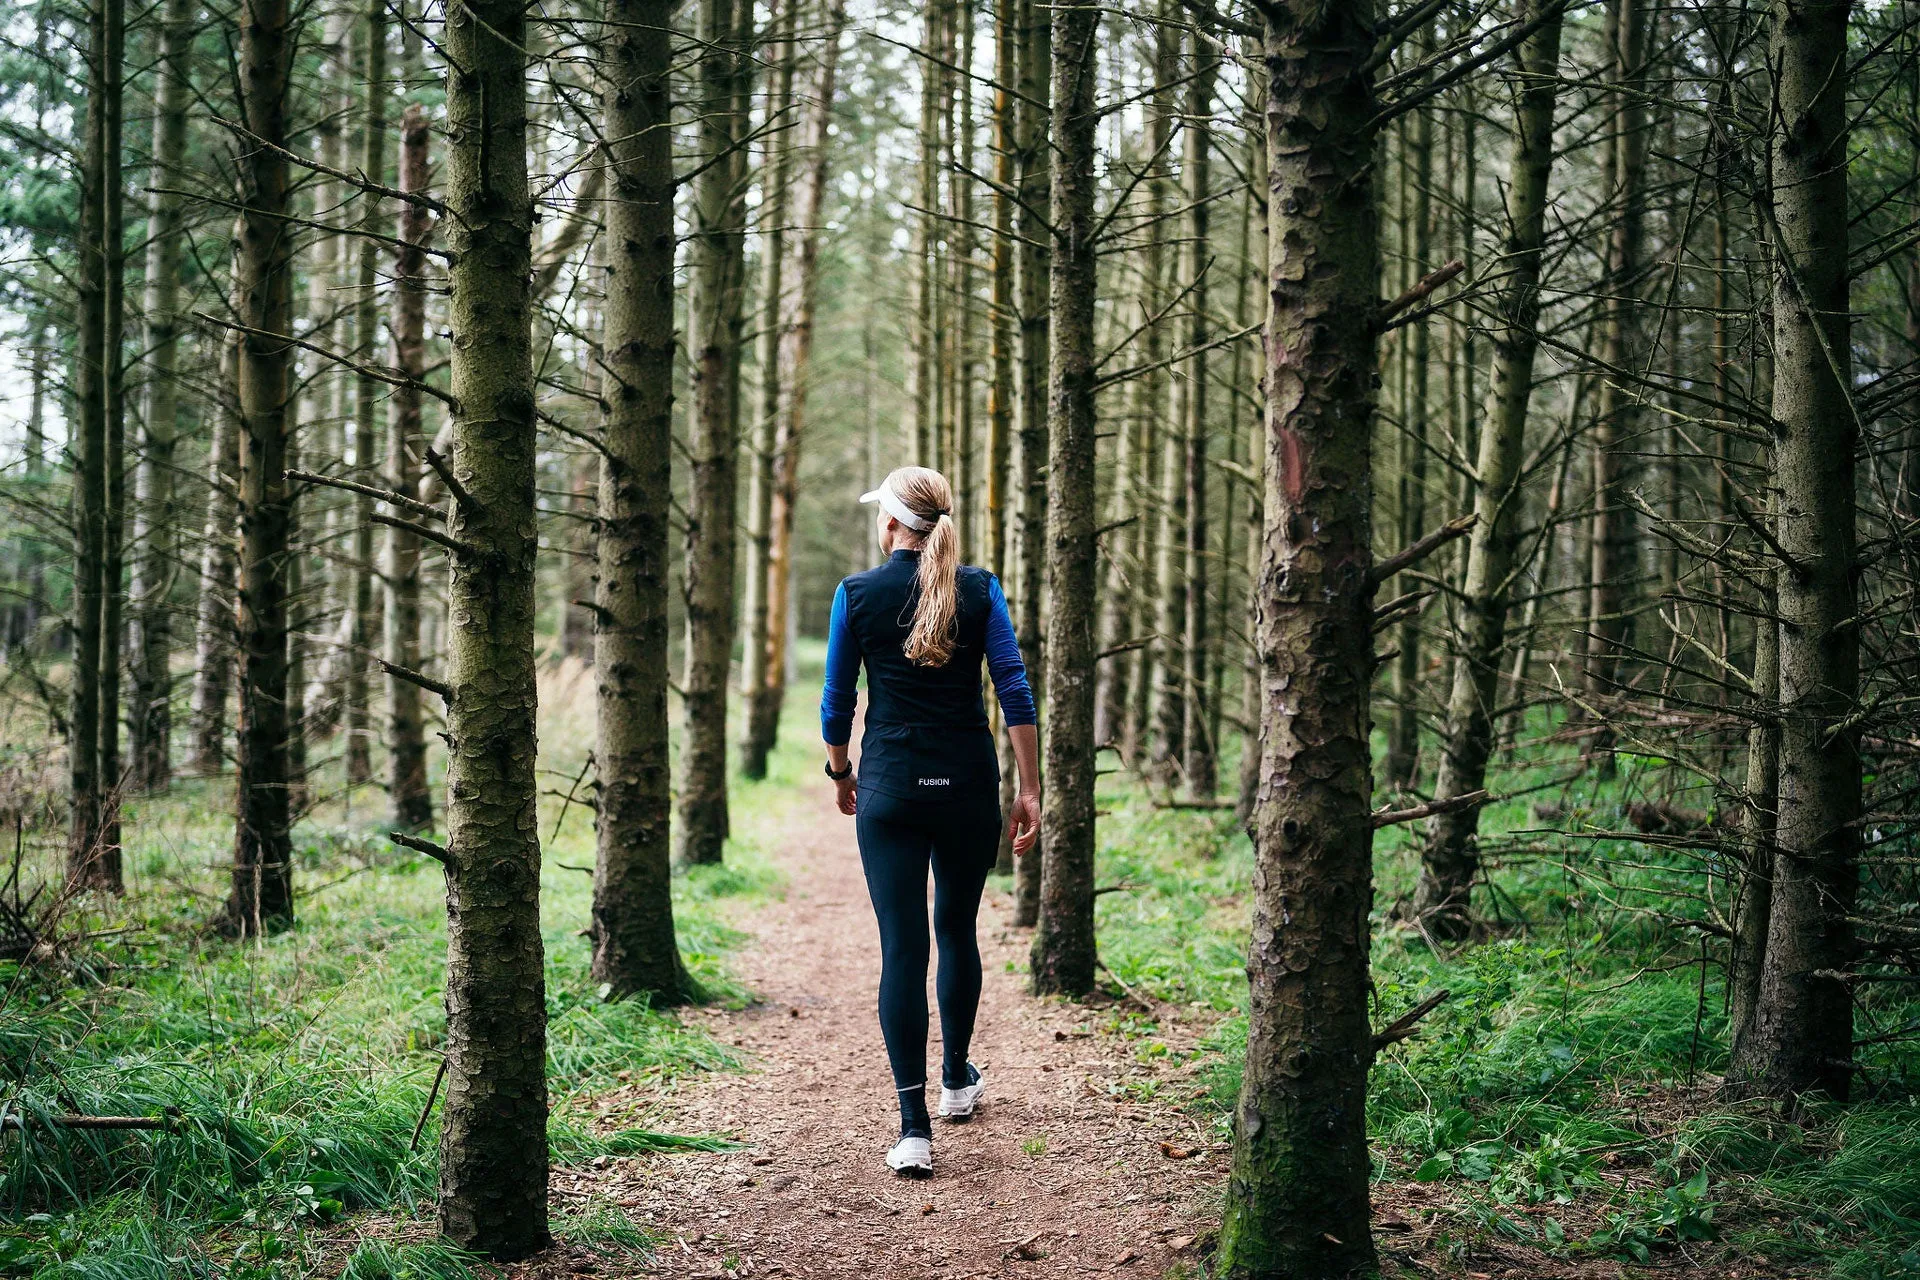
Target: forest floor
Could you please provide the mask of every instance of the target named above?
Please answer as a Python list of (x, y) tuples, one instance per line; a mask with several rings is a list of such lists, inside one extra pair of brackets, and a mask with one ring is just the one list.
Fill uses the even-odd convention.
[[(1101, 770), (1097, 919), (1103, 990), (1081, 1004), (1026, 995), (1026, 932), (1008, 928), (1010, 883), (996, 877), (980, 914), (987, 983), (973, 1053), (989, 1078), (983, 1113), (967, 1126), (938, 1126), (932, 1180), (900, 1181), (882, 1163), (897, 1122), (874, 1010), (878, 944), (848, 820), (831, 810), (804, 686), (795, 691), (769, 779), (736, 782), (726, 862), (674, 878), (681, 952), (713, 1002), (683, 1011), (601, 999), (580, 931), (589, 915), (592, 813), (575, 801), (591, 731), (591, 674), (565, 663), (542, 678), (542, 915), (547, 977), (554, 1247), (505, 1280), (1108, 1276), (1192, 1280), (1207, 1276), (1245, 1043), (1252, 848), (1225, 811), (1170, 809), (1119, 768)], [(1386, 1280), (1607, 1280), (1659, 1274), (1697, 1280), (1905, 1280), (1920, 1276), (1920, 994), (1895, 982), (1858, 994), (1861, 1096), (1796, 1118), (1716, 1096), (1726, 1037), (1722, 973), (1698, 931), (1672, 925), (1714, 889), (1689, 853), (1606, 837), (1636, 799), (1710, 805), (1661, 761), (1624, 757), (1616, 779), (1595, 779), (1539, 725), (1540, 741), (1502, 764), (1482, 843), (1500, 891), (1483, 897), (1484, 931), (1466, 946), (1438, 950), (1391, 915), (1417, 871), (1416, 832), (1392, 828), (1376, 837), (1371, 1016), (1381, 1026), (1443, 989), (1450, 997), (1377, 1061), (1368, 1086), (1375, 1236)], [(47, 964), (0, 963), (0, 1075), (22, 1111), (182, 1115), (178, 1132), (11, 1137), (0, 1157), (0, 1276), (44, 1280), (501, 1280), (499, 1269), (434, 1240), (437, 1125), (430, 1098), (444, 1038), (445, 883), (437, 865), (386, 841), (377, 798), (345, 790), (330, 762), (296, 836), (301, 917), (293, 930), (236, 947), (208, 929), (229, 877), (231, 779), (195, 779), (129, 803), (126, 898), (82, 903), (64, 927), (74, 940)], [(0, 818), (13, 814), (28, 886), (58, 877), (65, 848), (58, 762), (35, 715), (0, 704)]]
[[(605, 1094), (590, 1105), (611, 1126), (736, 1135), (744, 1145), (728, 1152), (610, 1158), (556, 1177), (557, 1208), (586, 1198), (616, 1202), (662, 1241), (640, 1273), (680, 1277), (771, 1276), (932, 1280), (976, 1277), (1198, 1274), (1194, 1241), (1210, 1224), (1228, 1153), (1189, 1111), (1125, 1086), (1173, 1071), (1215, 1019), (1161, 1020), (1151, 1041), (1112, 1033), (1115, 1008), (1033, 999), (1024, 993), (1026, 933), (1001, 926), (1013, 907), (1002, 883), (989, 891), (980, 916), (984, 985), (972, 1054), (989, 1086), (979, 1114), (967, 1124), (935, 1123), (935, 1174), (925, 1181), (901, 1178), (883, 1164), (899, 1122), (875, 1012), (879, 943), (848, 819), (833, 809), (831, 788), (821, 785), (815, 806), (768, 855), (787, 882), (784, 898), (744, 907), (729, 922), (753, 938), (729, 960), (734, 974), (757, 997), (744, 1010), (698, 1009), (688, 1020), (742, 1054), (747, 1071), (682, 1077), (668, 1093), (637, 1084)], [(929, 1062), (939, 1062), (937, 1017)]]

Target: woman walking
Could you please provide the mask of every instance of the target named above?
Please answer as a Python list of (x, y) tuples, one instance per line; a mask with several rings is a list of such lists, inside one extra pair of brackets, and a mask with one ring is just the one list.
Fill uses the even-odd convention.
[[(986, 878), (996, 860), (1000, 830), (997, 759), (981, 695), (981, 663), (991, 675), (1015, 755), (1020, 787), (1008, 819), (1015, 855), (1026, 855), (1037, 837), (1039, 818), (1036, 713), (999, 581), (985, 570), (959, 564), (950, 485), (942, 475), (924, 467), (898, 468), (860, 501), (878, 504), (879, 542), (888, 560), (841, 583), (832, 605), (821, 711), (828, 775), (837, 785), (839, 811), (855, 817), (857, 842), (882, 941), (878, 1016), (900, 1104), (900, 1136), (886, 1160), (900, 1174), (922, 1177), (931, 1173), (931, 1122), (926, 1100), (928, 926), (926, 890), (930, 867), (934, 883), (933, 934), (939, 953), (937, 992), (943, 1047), (940, 1116), (956, 1123), (972, 1117), (985, 1089), (981, 1073), (967, 1058), (983, 978), (974, 922)], [(869, 698), (857, 784), (848, 753), (858, 672), (864, 662)]]

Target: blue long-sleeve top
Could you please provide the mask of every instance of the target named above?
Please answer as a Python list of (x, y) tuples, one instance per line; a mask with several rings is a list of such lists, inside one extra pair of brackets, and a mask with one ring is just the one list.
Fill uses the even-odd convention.
[[(823, 738), (828, 745), (846, 745), (850, 740), (859, 671), (864, 657), (868, 668), (871, 719), (885, 711), (892, 714), (940, 712), (944, 704), (955, 718), (979, 721), (977, 665), (971, 675), (973, 693), (970, 714), (957, 699), (921, 698), (917, 694), (953, 689), (968, 678), (965, 663), (983, 658), (1007, 725), (1035, 725), (1038, 717), (1004, 594), (997, 577), (982, 570), (963, 568), (960, 645), (945, 669), (914, 668), (904, 663), (898, 647), (906, 635), (911, 610), (902, 610), (902, 590), (917, 567), (917, 552), (897, 551), (883, 566), (843, 581), (835, 594), (830, 619), (821, 712)], [(984, 618), (966, 607), (976, 579), (984, 579)], [(984, 621), (984, 631), (969, 645), (967, 631)], [(910, 690), (906, 686), (922, 684), (927, 688)]]

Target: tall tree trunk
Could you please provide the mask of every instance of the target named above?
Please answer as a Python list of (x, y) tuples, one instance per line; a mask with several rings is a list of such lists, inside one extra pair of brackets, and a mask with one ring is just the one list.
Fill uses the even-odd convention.
[[(1616, 208), (1606, 254), (1604, 320), (1593, 454), (1593, 511), (1591, 527), (1585, 687), (1589, 702), (1597, 707), (1616, 692), (1622, 646), (1630, 637), (1626, 587), (1637, 575), (1634, 529), (1625, 492), (1632, 453), (1639, 448), (1636, 392), (1624, 385), (1624, 371), (1632, 361), (1638, 304), (1634, 296), (1640, 263), (1646, 146), (1646, 104), (1637, 83), (1644, 61), (1642, 0), (1610, 0), (1607, 31), (1612, 48), (1612, 79), (1617, 88), (1609, 197)], [(1603, 724), (1597, 727), (1589, 747), (1603, 772), (1611, 773), (1613, 732)]]
[(739, 343), (744, 284), (745, 160), (734, 148), (746, 133), (743, 80), (747, 78), (752, 19), (751, 0), (702, 0), (699, 37), (708, 51), (699, 65), (700, 148), (704, 167), (693, 182), (688, 312), (691, 405), (688, 447), (691, 464), (685, 543), (686, 632), (679, 781), (674, 838), (676, 859), (691, 864), (719, 862), (729, 831), (726, 755), (728, 677), (734, 633), (734, 603)]
[(1373, 1050), (1368, 1010), (1371, 867), (1369, 689), (1372, 673), (1371, 488), (1370, 427), (1376, 371), (1378, 234), (1372, 178), (1377, 106), (1369, 64), (1375, 40), (1374, 6), (1364, 0), (1338, 6), (1289, 0), (1266, 7), (1269, 284), (1265, 532), (1256, 623), (1262, 674), (1262, 770), (1252, 824), (1255, 853), (1248, 1044), (1218, 1256), (1221, 1277), (1303, 1280), (1370, 1274), (1376, 1265), (1369, 1227), (1366, 1083)]
[(125, 534), (126, 518), (124, 296), (125, 262), (123, 151), (125, 55), (124, 0), (114, 0), (108, 19), (111, 70), (104, 87), (111, 100), (101, 110), (106, 131), (104, 184), (101, 189), (105, 295), (106, 497), (100, 631), (99, 779), (101, 802), (97, 860), (107, 877), (107, 887), (116, 893), (122, 890), (121, 805), (125, 782), (120, 741), (122, 664), (125, 633)]
[(1156, 483), (1166, 469), (1162, 452), (1168, 376), (1160, 368), (1166, 344), (1164, 320), (1172, 264), (1166, 242), (1175, 189), (1167, 159), (1171, 152), (1180, 54), (1179, 15), (1175, 0), (1163, 0), (1154, 37), (1153, 88), (1146, 107), (1147, 172), (1143, 184), (1145, 197), (1139, 317), (1142, 373), (1133, 386), (1133, 452), (1138, 461), (1137, 485), (1144, 496), (1140, 522), (1131, 530), (1140, 626), (1151, 642), (1136, 652), (1129, 704), (1122, 733), (1123, 754), (1143, 776), (1151, 775), (1156, 744), (1153, 715), (1164, 674), (1168, 635), (1160, 586), (1169, 579), (1161, 557), (1171, 535), (1165, 492), (1156, 492)]
[[(1254, 621), (1258, 613), (1261, 587), (1260, 572), (1264, 533), (1263, 511), (1267, 455), (1264, 380), (1255, 384), (1253, 417), (1249, 425), (1249, 468), (1254, 482), (1244, 531), (1247, 583), (1248, 642), (1242, 673), (1241, 711), (1246, 721), (1234, 817), (1236, 825), (1246, 830), (1252, 818), (1261, 770), (1262, 706), (1261, 675)], [(1248, 272), (1262, 284), (1255, 295), (1263, 320), (1270, 303), (1270, 290), (1266, 286), (1268, 257), (1267, 160), (1264, 113), (1258, 105), (1264, 96), (1264, 86), (1256, 83), (1249, 113), (1246, 164), (1254, 216), (1248, 238)], [(1249, 314), (1238, 317), (1243, 325), (1253, 322)]]
[(526, 7), (515, 0), (472, 0), (448, 15), (443, 31), (452, 73), (447, 96), (446, 228), (454, 256), (450, 271), (451, 389), (455, 402), (451, 470), (466, 492), (454, 494), (447, 527), (463, 548), (453, 555), (448, 632), (448, 920), (446, 1096), (441, 1143), (439, 1227), (454, 1243), (504, 1261), (517, 1260), (548, 1245), (544, 987), (536, 769), (535, 587), (537, 446), (531, 348), (532, 201), (527, 170)]
[[(1021, 18), (1020, 99), (1017, 115), (1019, 200), (1016, 214), (1019, 341), (1016, 405), (1019, 493), (1017, 588), (1014, 595), (1016, 630), (1026, 672), (1039, 678), (1034, 688), (1036, 704), (1047, 708), (1043, 592), (1046, 563), (1047, 478), (1042, 463), (1048, 458), (1049, 300), (1052, 223), (1050, 171), (1054, 162), (1049, 137), (1052, 64), (1052, 13), (1037, 0), (1018, 0)], [(1016, 861), (1014, 925), (1026, 927), (1038, 922), (1043, 859), (1031, 855)]]
[(1039, 914), (1031, 949), (1031, 985), (1037, 994), (1085, 995), (1094, 984), (1095, 756), (1093, 733), (1095, 645), (1095, 311), (1096, 307), (1095, 144), (1099, 118), (1096, 101), (1099, 10), (1090, 6), (1053, 9), (1053, 123), (1051, 321), (1046, 511), (1048, 634), (1045, 652), (1048, 711), (1044, 726), (1042, 862)]
[[(1015, 408), (1015, 292), (1014, 185), (1017, 179), (1018, 108), (1016, 100), (1020, 44), (1020, 7), (1016, 0), (998, 0), (994, 8), (995, 58), (993, 113), (994, 158), (991, 215), (995, 233), (991, 242), (990, 365), (985, 511), (987, 523), (987, 567), (1004, 581), (1008, 576), (1009, 491)], [(1017, 784), (1015, 763), (1009, 752), (1001, 752), (999, 793), (1002, 812), (1010, 810)], [(1018, 871), (1009, 831), (1001, 832), (994, 874), (1013, 875)], [(1000, 727), (997, 703), (988, 708), (996, 738)]]
[[(1466, 572), (1458, 602), (1458, 637), (1435, 797), (1447, 800), (1482, 789), (1492, 748), (1506, 630), (1520, 537), (1522, 463), (1538, 336), (1537, 328), (1562, 20), (1557, 9), (1519, 49), (1506, 237), (1502, 255), (1506, 279), (1486, 313), (1496, 320), (1492, 369), (1474, 484), (1476, 523), (1470, 535)], [(1480, 865), (1476, 844), (1480, 809), (1471, 805), (1428, 819), (1421, 874), (1411, 911), (1435, 937), (1464, 938), (1471, 923), (1469, 898)], [(1527, 0), (1520, 22), (1531, 22), (1551, 0)]]
[(171, 781), (172, 613), (170, 601), (179, 551), (174, 477), (179, 399), (177, 384), (179, 276), (184, 241), (181, 198), (164, 189), (178, 187), (186, 155), (193, 27), (196, 9), (191, 0), (167, 0), (160, 24), (152, 170), (148, 217), (144, 312), (147, 379), (144, 445), (136, 483), (133, 542), (136, 556), (130, 590), (132, 609), (129, 649), (129, 720), (132, 783), (144, 791), (163, 791)]
[(1849, 723), (1859, 691), (1859, 629), (1855, 577), (1855, 456), (1859, 441), (1857, 412), (1850, 396), (1847, 145), (1847, 0), (1773, 0), (1769, 62), (1774, 69), (1772, 160), (1774, 469), (1779, 507), (1773, 530), (1788, 562), (1778, 574), (1779, 804), (1768, 931), (1757, 1010), (1730, 1073), (1768, 1096), (1791, 1101), (1813, 1091), (1844, 1101), (1851, 1089), (1853, 1004), (1844, 974), (1853, 962), (1862, 794), (1858, 730)]
[[(388, 483), (401, 493), (418, 493), (427, 474), (420, 385), (425, 376), (426, 245), (432, 234), (431, 214), (426, 207), (408, 201), (401, 206), (395, 265), (392, 331), (394, 362), (408, 380), (394, 389), (387, 450)], [(411, 680), (392, 675), (388, 683), (388, 787), (391, 822), (402, 831), (430, 830), (434, 821), (420, 688)], [(386, 540), (386, 650), (390, 664), (416, 672), (422, 662), (420, 582), (422, 539), (404, 524), (389, 525)], [(399, 189), (424, 196), (430, 181), (428, 125), (419, 104), (409, 104), (401, 120)]]
[[(1417, 319), (1408, 326), (1404, 363), (1404, 384), (1396, 510), (1400, 546), (1409, 545), (1426, 532), (1427, 463), (1429, 431), (1430, 327)], [(1395, 638), (1399, 651), (1393, 667), (1393, 713), (1389, 722), (1384, 770), (1390, 787), (1410, 791), (1417, 781), (1419, 760), (1419, 698), (1422, 650), (1419, 618), (1416, 614), (1398, 627)], [(1404, 123), (1401, 180), (1407, 283), (1419, 280), (1430, 267), (1432, 222), (1432, 104)], [(1413, 58), (1429, 57), (1434, 43), (1429, 31), (1415, 37)]]
[[(222, 343), (218, 385), (224, 390), (214, 421), (207, 466), (208, 489), (195, 616), (195, 675), (191, 695), (191, 772), (205, 777), (220, 773), (226, 753), (227, 707), (232, 689), (236, 627), (237, 543), (235, 537), (239, 475), (238, 363), (241, 338), (235, 333)], [(236, 292), (234, 307), (237, 312), (240, 300)]]
[(1775, 839), (1779, 802), (1780, 724), (1772, 717), (1779, 698), (1779, 628), (1764, 618), (1755, 618), (1751, 687), (1756, 711), (1762, 715), (1749, 728), (1745, 796), (1741, 814), (1742, 860), (1735, 887), (1734, 924), (1728, 979), (1730, 1057), (1734, 1062), (1751, 1061), (1745, 1043), (1752, 1033), (1761, 998), (1772, 903), (1773, 864), (1779, 850)]
[(1191, 285), (1186, 341), (1193, 354), (1187, 362), (1184, 437), (1185, 507), (1183, 657), (1184, 709), (1182, 774), (1189, 798), (1211, 802), (1218, 783), (1209, 705), (1211, 643), (1208, 625), (1209, 536), (1208, 515), (1208, 353), (1203, 349), (1211, 339), (1208, 286), (1214, 260), (1210, 242), (1210, 120), (1219, 58), (1203, 39), (1193, 41), (1195, 68), (1189, 89), (1183, 166), (1188, 207), (1187, 279)]
[[(379, 598), (375, 592), (372, 499), (363, 493), (353, 495), (350, 579), (352, 596), (344, 688), (345, 767), (349, 785), (366, 783), (372, 779), (369, 651), (381, 629)], [(383, 182), (387, 169), (386, 99), (388, 95), (386, 33), (387, 0), (370, 0), (361, 16), (363, 43), (361, 60), (366, 99), (362, 138), (362, 170), (371, 181)], [(379, 349), (377, 299), (379, 243), (369, 235), (360, 241), (355, 298), (355, 337), (361, 359), (371, 361)], [(355, 469), (361, 482), (371, 485), (380, 475), (375, 461), (378, 436), (378, 408), (386, 393), (384, 385), (364, 376), (357, 381), (354, 432)], [(382, 232), (386, 220), (382, 200), (363, 192), (362, 230)]]
[(776, 412), (767, 583), (769, 623), (763, 682), (749, 711), (760, 735), (754, 746), (763, 757), (775, 746), (786, 691), (794, 558), (793, 549), (800, 453), (803, 441), (818, 289), (821, 231), (832, 141), (829, 134), (836, 87), (839, 46), (846, 19), (845, 0), (826, 0), (820, 58), (797, 153), (791, 162), (800, 164), (788, 255), (793, 265), (788, 274), (776, 359), (782, 378)]
[(671, 147), (672, 0), (614, 0), (606, 12), (602, 106), (612, 197), (607, 206), (609, 273), (604, 308), (605, 452), (601, 462), (594, 669), (597, 689), (596, 775), (599, 779), (592, 920), (592, 977), (620, 996), (644, 993), (656, 1006), (680, 1003), (695, 991), (676, 948), (671, 894), (670, 791), (667, 706), (670, 479), (674, 356), (674, 178)]
[(792, 103), (797, 48), (794, 37), (800, 0), (772, 0), (767, 58), (773, 71), (765, 118), (771, 135), (762, 176), (759, 210), (762, 250), (761, 324), (759, 365), (761, 395), (748, 448), (749, 473), (740, 674), (743, 717), (740, 756), (741, 773), (749, 779), (764, 779), (774, 732), (764, 721), (769, 705), (765, 695), (770, 630), (786, 621), (771, 616), (769, 558), (772, 530), (779, 407), (786, 373), (780, 359), (789, 191), (788, 176), (792, 147), (784, 119)]
[(290, 924), (293, 915), (288, 702), (288, 576), (293, 497), (286, 477), (293, 349), (289, 339), (293, 317), (287, 118), (289, 78), (294, 40), (287, 0), (242, 0), (240, 62), (243, 120), (257, 146), (243, 147), (239, 170), (241, 207), (236, 287), (244, 329), (238, 356), (240, 508), (239, 618), (241, 682), (236, 828), (231, 891), (226, 907), (226, 927), (237, 934), (256, 934)]
[[(937, 286), (933, 263), (936, 236), (934, 219), (938, 204), (941, 68), (925, 57), (919, 61), (921, 76), (918, 135), (920, 154), (915, 179), (915, 211), (911, 212), (906, 329), (906, 365), (901, 447), (909, 465), (936, 466), (933, 391), (937, 378), (937, 340), (934, 327), (933, 304)], [(946, 0), (930, 0), (925, 9), (922, 49), (937, 58), (944, 32)]]
[(87, 61), (88, 88), (82, 160), (78, 295), (79, 331), (76, 345), (73, 516), (76, 533), (73, 602), (73, 669), (69, 729), (70, 816), (67, 879), (70, 886), (120, 892), (122, 876), (117, 846), (108, 842), (105, 828), (112, 778), (103, 775), (104, 738), (114, 710), (106, 700), (107, 637), (102, 633), (106, 598), (110, 590), (107, 559), (112, 516), (110, 488), (112, 417), (118, 359), (115, 271), (120, 254), (110, 237), (120, 190), (119, 148), (124, 42), (124, 0), (96, 0), (89, 10)]

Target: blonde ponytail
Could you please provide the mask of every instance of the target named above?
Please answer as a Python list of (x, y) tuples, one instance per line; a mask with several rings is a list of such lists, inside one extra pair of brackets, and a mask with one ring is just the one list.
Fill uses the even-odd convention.
[(941, 667), (951, 659), (956, 641), (958, 544), (957, 532), (951, 513), (953, 499), (950, 484), (940, 473), (926, 468), (910, 467), (897, 470), (888, 477), (888, 486), (920, 519), (932, 521), (932, 528), (924, 533), (917, 573), (917, 596), (911, 628), (904, 645), (905, 656), (918, 666)]

